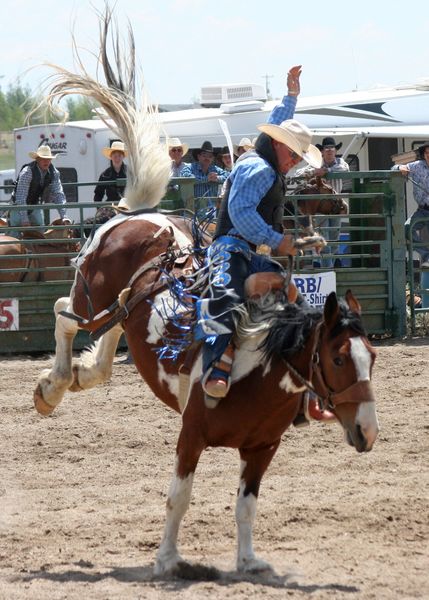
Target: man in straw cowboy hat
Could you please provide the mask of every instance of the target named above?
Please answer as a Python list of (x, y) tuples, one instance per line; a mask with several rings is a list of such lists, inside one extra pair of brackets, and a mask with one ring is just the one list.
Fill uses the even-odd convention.
[[(125, 180), (127, 176), (127, 167), (124, 161), (128, 154), (123, 142), (117, 140), (112, 143), (110, 147), (104, 147), (102, 150), (103, 155), (110, 160), (110, 164), (108, 168), (102, 172), (99, 178), (99, 182), (95, 188), (93, 201), (97, 202), (101, 202), (106, 194), (107, 201), (112, 202), (119, 202), (123, 195), (125, 188), (125, 183), (117, 184), (116, 180)], [(114, 210), (110, 216), (114, 216)]]
[(190, 147), (186, 144), (182, 143), (180, 139), (176, 137), (173, 138), (169, 138), (167, 142), (168, 151), (172, 162), (171, 165), (172, 177), (192, 177), (192, 171), (191, 173), (190, 163), (185, 162), (183, 159)]
[(33, 162), (23, 165), (18, 175), (12, 195), (11, 201), (18, 206), (27, 204), (34, 205), (33, 209), (16, 211), (12, 210), (10, 216), (10, 225), (14, 227), (43, 226), (44, 222), (43, 210), (40, 205), (44, 202), (58, 204), (58, 212), (64, 223), (71, 223), (70, 219), (66, 217), (66, 199), (61, 182), (59, 172), (51, 162), (57, 157), (51, 153), (51, 148), (47, 145), (40, 145), (36, 150), (28, 153)]
[[(254, 272), (279, 272), (281, 268), (279, 264), (256, 252), (257, 245), (268, 245), (278, 256), (293, 255), (297, 252), (292, 235), (283, 233), (283, 217), (285, 194), (284, 175), (302, 160), (318, 168), (321, 163), (321, 152), (311, 144), (311, 132), (307, 127), (292, 118), (299, 88), (300, 67), (293, 67), (288, 74), (288, 89), (294, 101), (283, 102), (283, 106), (270, 115), (269, 123), (257, 127), (261, 132), (256, 141), (255, 148), (239, 159), (228, 179), (226, 192), (220, 208), (214, 240), (208, 251), (209, 271), (209, 290), (205, 298), (197, 301), (198, 335), (205, 340), (203, 347), (203, 374), (202, 383), (207, 407), (214, 408), (222, 397), (226, 397), (230, 385), (234, 351), (231, 341), (234, 329), (233, 308), (244, 300), (244, 284), (247, 277)], [(290, 117), (278, 124), (271, 122), (281, 115)]]

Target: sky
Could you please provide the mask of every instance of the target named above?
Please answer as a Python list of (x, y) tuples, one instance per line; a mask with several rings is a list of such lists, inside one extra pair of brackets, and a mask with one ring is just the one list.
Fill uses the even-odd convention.
[[(125, 37), (127, 21), (131, 22), (136, 42), (136, 54), (150, 98), (155, 103), (189, 103), (200, 98), (200, 88), (205, 85), (224, 83), (254, 83), (268, 87), (273, 98), (281, 98), (285, 91), (287, 70), (293, 65), (302, 63), (301, 96), (309, 96), (429, 81), (429, 3), (425, 0), (414, 0), (412, 13), (402, 0), (358, 0), (354, 2), (330, 2), (303, 0), (294, 3), (278, 0), (117, 0), (114, 6), (120, 31)], [(103, 0), (60, 0), (50, 3), (27, 0), (2, 0), (2, 23), (0, 39), (0, 86), (3, 91), (18, 81), (35, 91), (39, 90), (48, 72), (41, 64), (46, 61), (73, 69), (72, 32), (75, 36), (84, 63), (90, 72), (94, 72), (93, 54), (98, 50), (98, 23), (96, 11), (104, 8)]]

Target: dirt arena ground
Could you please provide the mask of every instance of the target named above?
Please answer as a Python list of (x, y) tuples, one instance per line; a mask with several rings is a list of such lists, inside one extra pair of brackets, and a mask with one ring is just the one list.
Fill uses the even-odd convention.
[(316, 424), (287, 432), (261, 487), (255, 536), (255, 549), (258, 555), (273, 564), (275, 574), (243, 577), (234, 572), (235, 548), (234, 508), (239, 466), (237, 453), (227, 449), (211, 449), (203, 455), (195, 481), (192, 504), (180, 533), (182, 557), (219, 569), (219, 578), (213, 581), (183, 581), (153, 578), (152, 567), (164, 524), (164, 509), (181, 419), (152, 396), (132, 365), (121, 364), (121, 356), (117, 357), (111, 382), (94, 390), (68, 395), (52, 417), (42, 419), (32, 407), (32, 392), (38, 373), (51, 363), (50, 357), (14, 357), (1, 359), (0, 407), (0, 599), (11, 600), (61, 600), (198, 599), (291, 598), (377, 600), (429, 598), (428, 409), (429, 369), (429, 339), (379, 345), (374, 380), (382, 432), (372, 452), (361, 456), (343, 443), (340, 427)]

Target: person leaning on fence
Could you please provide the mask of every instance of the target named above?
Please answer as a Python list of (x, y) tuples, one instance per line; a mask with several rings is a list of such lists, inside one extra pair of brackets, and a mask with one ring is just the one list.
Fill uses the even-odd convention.
[(213, 147), (210, 141), (204, 141), (200, 149), (194, 152), (194, 156), (197, 160), (191, 164), (191, 173), (198, 180), (194, 187), (194, 194), (195, 198), (200, 198), (204, 197), (209, 198), (209, 206), (214, 206), (219, 193), (219, 185), (223, 184), (227, 177), (228, 173), (213, 163), (214, 159), (214, 152)]
[(72, 223), (66, 215), (66, 198), (62, 186), (59, 172), (52, 163), (57, 155), (52, 155), (51, 148), (46, 145), (40, 145), (36, 151), (28, 153), (33, 162), (23, 165), (18, 175), (12, 195), (11, 201), (18, 206), (28, 204), (35, 207), (27, 210), (10, 210), (10, 225), (14, 227), (43, 226), (44, 222), (42, 203), (53, 203), (58, 204), (58, 213), (64, 223)]
[(396, 165), (391, 169), (400, 171), (403, 176), (409, 178), (413, 185), (413, 195), (418, 207), (406, 224), (411, 224), (412, 238), (416, 244), (423, 243), (427, 245), (417, 246), (413, 249), (421, 256), (421, 268), (429, 268), (429, 142), (426, 142), (417, 149), (417, 160), (408, 163), (404, 165)]
[[(314, 168), (310, 166), (305, 167), (296, 171), (296, 176), (303, 176), (310, 178), (317, 176), (324, 177), (329, 173), (334, 172), (349, 172), (349, 165), (344, 159), (336, 154), (343, 144), (341, 142), (336, 145), (334, 137), (326, 137), (322, 140), (322, 144), (316, 144), (316, 146), (321, 152), (323, 161), (321, 168)], [(342, 217), (336, 215), (330, 216), (318, 216), (314, 217), (314, 226), (327, 241), (329, 240), (328, 244), (324, 249), (322, 253), (321, 266), (329, 268), (342, 266), (340, 258), (324, 258), (322, 254), (330, 254), (335, 255), (338, 251), (338, 241), (340, 236), (341, 220)], [(334, 179), (329, 181), (329, 185), (338, 193), (342, 192), (343, 181), (340, 179)]]
[[(114, 203), (118, 203), (123, 196), (125, 188), (125, 182), (119, 185), (115, 182), (118, 180), (125, 180), (127, 176), (127, 166), (124, 161), (128, 154), (123, 142), (119, 141), (114, 141), (110, 147), (106, 147), (102, 149), (103, 155), (110, 160), (110, 164), (108, 168), (102, 172), (99, 178), (98, 183), (94, 191), (94, 202), (102, 202), (105, 196), (107, 201)], [(112, 208), (108, 207), (101, 208), (104, 212), (105, 208), (111, 217), (116, 214)]]

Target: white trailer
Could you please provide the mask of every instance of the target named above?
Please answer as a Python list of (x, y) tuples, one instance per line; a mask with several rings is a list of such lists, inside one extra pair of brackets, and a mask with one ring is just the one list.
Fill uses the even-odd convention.
[[(61, 173), (62, 184), (78, 183), (81, 185), (64, 185), (64, 189), (68, 202), (92, 202), (95, 184), (101, 174), (109, 165), (109, 161), (102, 153), (102, 148), (110, 146), (117, 138), (109, 128), (99, 119), (92, 120), (36, 125), (19, 128), (14, 130), (16, 172), (18, 173), (22, 166), (30, 162), (29, 152), (35, 151), (40, 145), (45, 144), (51, 147), (52, 153), (58, 155), (54, 163)], [(76, 208), (68, 213), (75, 221), (79, 221), (79, 212)], [(94, 209), (90, 208), (84, 210), (85, 217), (94, 215)]]
[(15, 169), (0, 170), (0, 203), (9, 203), (11, 195), (13, 190), (15, 178)]

